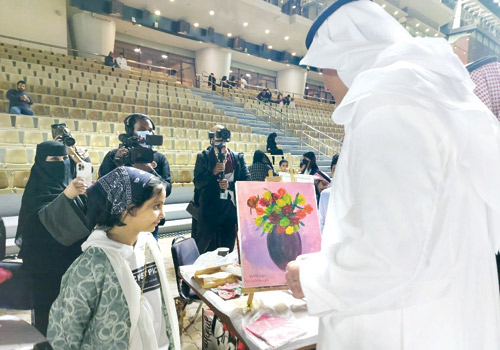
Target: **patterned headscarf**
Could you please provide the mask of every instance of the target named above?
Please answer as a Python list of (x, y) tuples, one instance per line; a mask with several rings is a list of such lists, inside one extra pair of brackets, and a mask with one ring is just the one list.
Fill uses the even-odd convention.
[(474, 92), (483, 103), (488, 107), (498, 120), (500, 120), (500, 63), (496, 62), (491, 62), (480, 67), (474, 70), (470, 73), (470, 77), (476, 85)]
[(87, 212), (88, 228), (93, 229), (96, 223), (96, 219), (100, 213), (105, 212), (110, 215), (116, 215), (126, 210), (133, 200), (140, 197), (145, 187), (154, 176), (150, 173), (131, 167), (119, 167), (99, 179), (87, 190), (88, 200), (88, 208)]

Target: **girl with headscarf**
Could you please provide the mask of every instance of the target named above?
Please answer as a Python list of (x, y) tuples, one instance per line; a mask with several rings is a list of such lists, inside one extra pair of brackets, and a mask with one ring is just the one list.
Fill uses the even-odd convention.
[(283, 155), (283, 150), (278, 148), (276, 141), (277, 134), (273, 132), (274, 133), (269, 134), (267, 140), (267, 144), (266, 148), (267, 152), (271, 154), (272, 155)]
[(278, 176), (274, 171), (274, 167), (269, 159), (263, 151), (258, 150), (254, 153), (252, 165), (248, 167), (250, 174), (251, 181), (264, 181), (269, 175), (269, 170), (271, 170), (274, 176)]
[(96, 181), (88, 190), (88, 210), (87, 215), (90, 225), (97, 225), (82, 247), (83, 253), (71, 266), (63, 277), (60, 294), (52, 306), (47, 338), (55, 350), (87, 349), (96, 350), (121, 349), (162, 350), (180, 350), (180, 339), (176, 311), (168, 283), (162, 255), (157, 242), (150, 233), (164, 217), (163, 206), (166, 196), (166, 186), (162, 179), (150, 173), (131, 167), (119, 167)]
[[(20, 248), (19, 257), (23, 259), (23, 267), (32, 275), (34, 282), (34, 323), (36, 327), (42, 334), (46, 334), (50, 306), (57, 296), (62, 276), (71, 263), (78, 257), (81, 252), (80, 246), (84, 237), (88, 234), (82, 210), (73, 201), (86, 191), (86, 185), (77, 179), (72, 180), (70, 173), (70, 166), (66, 145), (56, 141), (48, 141), (37, 145), (35, 160), (22, 200), (16, 236), (16, 243)], [(57, 239), (59, 235), (63, 235), (72, 232), (77, 232), (77, 237), (71, 240)]]

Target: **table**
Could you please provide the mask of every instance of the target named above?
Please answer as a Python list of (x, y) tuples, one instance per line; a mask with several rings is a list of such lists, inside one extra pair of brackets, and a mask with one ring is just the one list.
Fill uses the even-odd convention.
[(248, 313), (244, 315), (244, 309), (247, 300), (246, 296), (230, 300), (224, 300), (214, 293), (209, 290), (203, 289), (193, 277), (195, 269), (192, 265), (180, 266), (180, 274), (182, 278), (199, 297), (217, 316), (227, 327), (230, 331), (238, 336), (239, 340), (243, 342), (248, 349), (253, 350), (257, 350), (266, 349), (267, 344), (243, 330), (243, 321), (249, 319), (252, 313), (271, 307), (282, 310), (288, 315), (292, 315), (296, 320), (300, 328), (308, 331), (305, 335), (289, 343), (277, 348), (277, 350), (298, 350), (315, 349), (317, 341), (318, 327), (318, 318), (309, 316), (307, 313), (306, 301), (293, 298), (290, 292), (286, 291), (272, 291), (255, 293), (253, 302), (254, 308)]
[(52, 349), (45, 338), (35, 327), (24, 321), (14, 316), (9, 316), (8, 315), (0, 317), (0, 350), (24, 350), (28, 349), (47, 350)]

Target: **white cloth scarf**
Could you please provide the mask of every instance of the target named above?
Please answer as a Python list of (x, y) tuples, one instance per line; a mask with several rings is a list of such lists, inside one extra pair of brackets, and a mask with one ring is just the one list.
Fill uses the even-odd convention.
[[(500, 144), (500, 125), (497, 119), (473, 93), (474, 85), (470, 79), (467, 71), (444, 38), (414, 38), (380, 6), (368, 0), (359, 0), (343, 6), (329, 17), (318, 30), (310, 47), (301, 64), (320, 68), (335, 69), (343, 83), (350, 89), (331, 117), (336, 124), (348, 124), (354, 114), (355, 103), (367, 97), (380, 96), (409, 97), (428, 110), (433, 111), (435, 116), (451, 129), (460, 150), (460, 162), (468, 168), (474, 187), (487, 206), (490, 213), (490, 239), (492, 251), (496, 252), (500, 250), (500, 195)], [(327, 218), (324, 231), (333, 230), (331, 218)], [(332, 201), (338, 196), (331, 196)]]
[[(111, 263), (116, 274), (129, 308), (131, 325), (129, 345), (129, 349), (134, 350), (158, 350), (154, 328), (146, 310), (141, 302), (141, 291), (134, 278), (131, 269), (125, 260), (120, 254), (119, 250), (123, 248), (123, 244), (110, 240), (104, 231), (96, 229), (82, 245), (82, 252), (91, 247), (97, 247), (102, 249), (106, 254)], [(140, 237), (147, 240), (146, 244), (153, 256), (154, 261), (157, 267), (160, 278), (163, 300), (166, 306), (174, 340), (169, 349), (176, 350), (181, 350), (177, 317), (173, 298), (170, 292), (163, 259), (157, 244), (151, 233), (139, 233)]]

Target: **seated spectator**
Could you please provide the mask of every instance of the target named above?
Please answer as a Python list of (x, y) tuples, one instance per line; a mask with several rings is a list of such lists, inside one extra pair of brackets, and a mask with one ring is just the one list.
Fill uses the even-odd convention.
[(112, 51), (110, 51), (108, 55), (105, 58), (104, 64), (107, 66), (113, 67), (117, 66), (116, 63), (114, 56)]
[[(330, 194), (332, 190), (331, 186), (321, 191), (318, 209), (318, 214), (320, 225), (320, 231), (322, 234), (324, 226), (328, 209), (330, 198)], [(333, 179), (336, 166), (339, 156), (338, 154), (333, 156), (331, 163), (331, 178)]]
[(229, 83), (231, 87), (236, 87), (237, 85), (237, 81), (236, 83), (235, 77), (236, 76), (232, 75), (229, 80)]
[(269, 170), (273, 171), (273, 176), (278, 176), (275, 172), (272, 164), (268, 157), (267, 157), (263, 151), (258, 150), (254, 152), (253, 161), (252, 165), (248, 167), (250, 174), (251, 181), (264, 181), (269, 175)]
[(288, 94), (283, 100), (283, 105), (289, 106), (290, 104), (290, 95)]
[(127, 70), (131, 70), (131, 68), (132, 67), (128, 66), (127, 61), (125, 58), (123, 53), (120, 53), (119, 57), (115, 59), (116, 66), (119, 68)]
[(247, 84), (248, 84), (245, 78), (244, 79), (244, 75), (241, 75), (240, 78), (239, 83), (240, 81), (240, 88), (244, 89)]
[(283, 99), (284, 101), (283, 94), (280, 92), (278, 92), (277, 98), (275, 102), (275, 103), (280, 105), (279, 106), (281, 109), (283, 106)]
[[(75, 178), (76, 176), (76, 164), (82, 162), (91, 163), (88, 150), (82, 146), (77, 146), (76, 142), (72, 136), (70, 129), (63, 122), (62, 124), (55, 124), (51, 125), (52, 132), (52, 136), (54, 141), (58, 141), (65, 144), (67, 149), (70, 160), (70, 169), (72, 177)], [(65, 142), (68, 137), (73, 139), (75, 143), (71, 146), (68, 146)]]
[(296, 106), (294, 98), (292, 98), (290, 99), (289, 108), (294, 109), (296, 108)]
[(282, 172), (288, 172), (289, 162), (285, 159), (281, 159), (283, 160), (280, 160), (279, 165), (281, 173)]
[(228, 80), (227, 81), (227, 76), (223, 76), (220, 82), (220, 86), (223, 88), (231, 88), (231, 86)]
[(266, 89), (264, 88), (257, 96), (256, 98), (260, 101), (263, 102), (269, 102), (269, 98), (268, 100), (267, 95), (268, 97)]
[(276, 139), (277, 135), (276, 133), (272, 133), (268, 135), (267, 142), (266, 151), (272, 155), (283, 155), (283, 150), (278, 148), (277, 146)]
[(272, 99), (272, 93), (267, 87), (265, 90), (265, 98), (266, 98), (268, 102), (273, 102)]
[(167, 278), (162, 254), (157, 243), (149, 232), (164, 218), (163, 206), (166, 196), (165, 183), (158, 177), (131, 167), (120, 167), (100, 179), (88, 189), (88, 208), (99, 208), (92, 213), (98, 213), (96, 219), (97, 225), (82, 247), (83, 252), (64, 275), (59, 295), (51, 308), (49, 328), (47, 337), (54, 350), (83, 349), (103, 350), (108, 349), (163, 349), (180, 350), (180, 339), (176, 309)]
[[(34, 283), (34, 325), (42, 334), (46, 336), (50, 307), (58, 295), (62, 276), (81, 252), (82, 239), (88, 235), (85, 222), (84, 212), (81, 207), (77, 207), (78, 196), (85, 193), (87, 186), (78, 179), (73, 179), (70, 173), (67, 149), (63, 144), (55, 141), (46, 141), (37, 145), (34, 164), (22, 198), (15, 242), (20, 248), (19, 257), (23, 259), (23, 268), (32, 275)], [(63, 245), (55, 237), (61, 237), (61, 229), (64, 235), (70, 235), (74, 229), (83, 235), (72, 243)]]
[(34, 112), (29, 108), (33, 103), (32, 98), (25, 92), (26, 86), (26, 82), (21, 80), (17, 82), (16, 89), (12, 89), (8, 90), (6, 96), (9, 100), (9, 113), (15, 114), (34, 115)]

